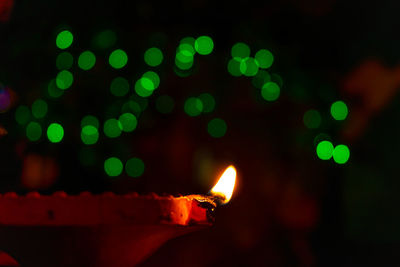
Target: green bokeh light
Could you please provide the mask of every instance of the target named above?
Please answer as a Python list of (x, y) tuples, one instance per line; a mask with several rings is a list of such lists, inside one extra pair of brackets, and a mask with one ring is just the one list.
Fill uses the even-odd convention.
[(283, 81), (282, 77), (278, 74), (277, 73), (273, 73), (272, 75), (271, 73), (271, 81), (274, 82), (280, 86), (278, 87), (282, 87), (283, 85)]
[(70, 31), (66, 30), (64, 30), (57, 35), (56, 40), (56, 44), (59, 49), (65, 49), (71, 46), (71, 45), (73, 41), (73, 35)]
[(345, 145), (339, 145), (335, 147), (333, 151), (333, 158), (336, 163), (340, 164), (344, 164), (349, 160), (350, 156), (350, 152), (349, 148)]
[(255, 58), (260, 68), (268, 68), (272, 66), (274, 59), (273, 54), (269, 51), (265, 49), (261, 49), (255, 54)]
[(200, 115), (203, 110), (203, 105), (202, 101), (198, 98), (194, 97), (189, 97), (185, 102), (184, 106), (184, 110), (188, 115), (193, 117), (196, 116)]
[(225, 121), (223, 119), (219, 118), (213, 118), (208, 124), (208, 132), (212, 137), (217, 138), (219, 138), (224, 137), (227, 131), (227, 125)]
[(56, 66), (58, 70), (62, 70), (69, 69), (72, 67), (73, 63), (73, 57), (71, 53), (67, 52), (63, 52), (59, 54), (56, 59)]
[(156, 101), (155, 106), (156, 104), (156, 108), (160, 113), (167, 114), (172, 112), (174, 108), (174, 99), (171, 97), (167, 95), (162, 95), (157, 98)]
[(333, 142), (332, 141), (332, 139), (328, 134), (324, 133), (319, 133), (313, 140), (314, 147), (315, 146), (317, 146), (320, 142), (325, 140)]
[(30, 122), (27, 126), (26, 130), (26, 134), (27, 138), (31, 141), (35, 141), (39, 140), (42, 134), (42, 128), (39, 123), (35, 122)]
[(24, 105), (20, 105), (16, 110), (15, 114), (15, 118), (18, 124), (23, 125), (24, 125), (29, 122), (30, 116), (30, 111), (28, 107)]
[(124, 113), (119, 117), (119, 121), (121, 125), (122, 129), (122, 131), (127, 132), (131, 132), (135, 130), (137, 126), (137, 120), (136, 116), (131, 113)]
[(181, 38), (180, 44), (187, 44), (193, 47), (194, 47), (195, 43), (195, 38), (191, 37), (186, 37), (182, 39)]
[(206, 113), (210, 113), (214, 110), (215, 106), (216, 103), (214, 98), (211, 94), (205, 93), (202, 94), (198, 96), (200, 97), (198, 97), (201, 101), (203, 105), (203, 112)]
[(231, 52), (232, 58), (240, 62), (242, 60), (249, 57), (250, 55), (250, 49), (248, 45), (244, 43), (240, 42), (239, 42), (232, 46)]
[(57, 87), (55, 78), (54, 80), (53, 78), (49, 83), (47, 88), (48, 94), (51, 98), (57, 98), (63, 95), (64, 94), (64, 90), (61, 90), (61, 89)]
[(85, 51), (81, 53), (78, 59), (78, 65), (81, 69), (85, 70), (89, 70), (93, 68), (96, 62), (96, 56), (90, 51)]
[(163, 60), (163, 54), (161, 50), (159, 48), (153, 47), (154, 48), (149, 48), (144, 54), (144, 60), (148, 66), (155, 67), (161, 64)]
[(91, 125), (87, 125), (83, 127), (81, 133), (81, 139), (84, 144), (88, 145), (92, 145), (96, 143), (98, 143), (97, 142), (99, 138), (99, 133), (97, 128)]
[(103, 129), (106, 136), (110, 138), (115, 138), (120, 136), (121, 135), (122, 127), (121, 122), (120, 124), (119, 120), (113, 119), (109, 119), (105, 121)]
[(32, 105), (32, 114), (36, 119), (42, 118), (46, 115), (48, 110), (48, 106), (46, 102), (45, 101), (41, 99), (37, 99)]
[(190, 70), (188, 69), (192, 68), (194, 62), (195, 61), (191, 60), (187, 62), (182, 62), (179, 58), (179, 52), (177, 56), (175, 59), (175, 64), (179, 69), (184, 70)]
[(192, 57), (194, 56), (196, 52), (194, 46), (190, 44), (186, 43), (182, 43), (178, 46), (177, 50), (177, 54), (181, 53), (183, 55), (188, 57)]
[(262, 96), (265, 100), (270, 101), (274, 101), (278, 99), (280, 94), (280, 89), (278, 85), (276, 83), (272, 82), (268, 82), (262, 87), (261, 94)]
[(195, 42), (195, 50), (201, 55), (206, 55), (210, 54), (213, 50), (214, 46), (213, 40), (208, 36), (201, 36), (197, 38)]
[(126, 79), (122, 77), (117, 77), (113, 79), (110, 86), (110, 90), (113, 95), (119, 97), (125, 96), (129, 91), (129, 81)]
[(332, 143), (330, 141), (324, 140), (326, 141), (322, 141), (317, 145), (316, 150), (317, 156), (322, 160), (328, 160), (332, 157), (334, 148)]
[(271, 81), (271, 77), (269, 73), (267, 71), (263, 70), (259, 70), (257, 74), (252, 78), (252, 83), (255, 88), (261, 89), (266, 83)]
[(233, 76), (238, 77), (242, 75), (241, 71), (240, 70), (240, 61), (238, 61), (234, 59), (230, 59), (227, 66), (228, 72)]
[(259, 68), (257, 63), (255, 59), (249, 57), (242, 60), (241, 59), (240, 66), (240, 72), (246, 76), (255, 76), (258, 72)]
[(122, 107), (121, 110), (122, 113), (132, 113), (137, 115), (141, 113), (141, 111), (142, 111), (140, 106), (136, 101), (130, 100), (126, 102), (125, 102)]
[(314, 129), (318, 128), (321, 124), (321, 116), (319, 112), (316, 110), (313, 109), (306, 111), (303, 117), (303, 121), (306, 127), (310, 129)]
[(348, 114), (348, 108), (346, 104), (342, 101), (335, 101), (331, 106), (331, 113), (332, 117), (336, 120), (345, 120)]
[(63, 90), (68, 89), (72, 84), (74, 79), (72, 73), (66, 70), (65, 70), (58, 72), (56, 79), (56, 84), (58, 87), (59, 88)]
[(47, 136), (50, 142), (54, 143), (58, 143), (59, 142), (63, 139), (64, 135), (64, 130), (62, 126), (60, 124), (56, 123), (51, 123), (48, 128), (47, 131)]
[(160, 83), (160, 79), (158, 74), (152, 71), (147, 71), (149, 72), (144, 73), (141, 80), (142, 85), (145, 89), (153, 91), (153, 90), (157, 89)]
[(81, 123), (81, 127), (84, 128), (86, 126), (90, 125), (96, 128), (99, 128), (99, 120), (94, 116), (90, 115), (86, 115), (86, 116), (82, 118)]
[(116, 69), (120, 69), (124, 67), (127, 63), (128, 61), (128, 57), (125, 51), (121, 50), (122, 49), (117, 49), (112, 52), (109, 57), (109, 63), (112, 67)]
[(143, 175), (145, 168), (144, 162), (139, 158), (135, 158), (132, 158), (127, 161), (125, 166), (125, 170), (128, 175), (132, 177), (139, 177), (142, 175)]
[(109, 157), (111, 158), (106, 159), (104, 163), (104, 169), (107, 175), (113, 177), (119, 176), (122, 173), (123, 169), (123, 165), (120, 159), (119, 159), (115, 157)]
[(115, 32), (111, 30), (105, 30), (101, 32), (97, 34), (97, 35), (93, 40), (93, 44), (96, 48), (100, 49), (104, 49), (103, 50), (111, 47), (116, 43), (117, 37)]
[[(149, 90), (144, 87), (142, 83), (147, 84), (149, 83), (149, 79), (145, 78), (144, 82), (143, 80), (142, 82), (143, 77), (136, 81), (135, 86), (135, 90), (136, 94), (142, 97), (147, 97), (151, 96), (154, 90)], [(152, 83), (151, 80), (150, 82)], [(154, 84), (153, 85), (154, 87)]]
[[(180, 63), (185, 64), (193, 63), (194, 59), (194, 56), (190, 54), (189, 55), (185, 54), (182, 52), (178, 52), (176, 55), (176, 62), (177, 60), (179, 64)], [(177, 64), (178, 68), (180, 66)]]

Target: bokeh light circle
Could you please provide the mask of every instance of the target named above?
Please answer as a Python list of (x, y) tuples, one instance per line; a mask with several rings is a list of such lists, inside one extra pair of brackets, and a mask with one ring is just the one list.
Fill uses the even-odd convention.
[(224, 136), (226, 136), (225, 135), (227, 131), (227, 125), (225, 121), (223, 119), (219, 118), (213, 118), (208, 124), (207, 128), (208, 132), (212, 137), (216, 138), (220, 138)]
[(336, 120), (345, 120), (348, 114), (348, 108), (346, 104), (342, 101), (335, 101), (331, 106), (331, 113), (332, 117)]
[(340, 164), (344, 164), (349, 160), (350, 156), (350, 152), (349, 148), (345, 145), (339, 145), (335, 147), (333, 151), (333, 158), (336, 163)]
[(213, 50), (214, 46), (213, 40), (208, 36), (201, 36), (197, 38), (195, 42), (195, 50), (201, 55), (206, 55), (210, 54)]
[(69, 88), (72, 84), (74, 79), (72, 73), (66, 70), (65, 70), (58, 72), (56, 79), (56, 83), (57, 87), (63, 90), (65, 90)]
[(71, 46), (73, 41), (73, 35), (70, 31), (66, 30), (64, 30), (57, 35), (56, 40), (56, 44), (59, 49), (65, 49)]
[(96, 62), (96, 56), (90, 51), (85, 51), (81, 53), (78, 59), (78, 65), (81, 69), (85, 70), (89, 70), (93, 68)]
[(144, 54), (144, 60), (148, 66), (155, 67), (161, 64), (163, 60), (163, 55), (162, 51), (158, 48), (154, 47), (147, 49), (146, 52)]
[(123, 165), (120, 159), (119, 159), (115, 157), (109, 157), (111, 158), (106, 159), (104, 163), (104, 169), (107, 175), (113, 177), (119, 176), (122, 173), (123, 169)]
[(132, 158), (127, 161), (125, 166), (125, 170), (128, 175), (132, 177), (139, 177), (142, 175), (143, 175), (145, 168), (144, 162), (139, 158), (135, 158)]
[(262, 87), (261, 92), (261, 94), (264, 99), (268, 101), (274, 101), (278, 99), (280, 94), (280, 88), (277, 83), (272, 82), (268, 82)]
[(305, 126), (310, 129), (314, 129), (318, 128), (321, 124), (321, 116), (319, 112), (316, 110), (313, 109), (306, 111), (303, 117), (303, 121)]
[(203, 110), (203, 105), (202, 101), (198, 98), (194, 97), (190, 97), (185, 101), (184, 108), (185, 113), (192, 117), (200, 115)]
[(261, 49), (255, 54), (255, 58), (260, 68), (268, 68), (272, 66), (274, 59), (273, 54), (269, 51), (265, 49)]
[(128, 57), (125, 51), (121, 50), (122, 49), (117, 49), (112, 52), (109, 57), (109, 63), (112, 67), (116, 69), (120, 69), (124, 67), (127, 63), (128, 61)]
[(122, 131), (127, 132), (131, 132), (135, 130), (137, 126), (137, 120), (136, 116), (131, 113), (124, 113), (119, 117), (119, 121), (121, 125), (122, 129)]
[(332, 143), (330, 141), (324, 140), (317, 144), (316, 151), (318, 157), (322, 160), (328, 160), (333, 157), (333, 152), (334, 148)]
[(59, 142), (63, 139), (64, 135), (64, 130), (62, 126), (60, 124), (56, 123), (51, 123), (48, 128), (47, 131), (47, 136), (50, 142), (54, 143), (58, 143)]

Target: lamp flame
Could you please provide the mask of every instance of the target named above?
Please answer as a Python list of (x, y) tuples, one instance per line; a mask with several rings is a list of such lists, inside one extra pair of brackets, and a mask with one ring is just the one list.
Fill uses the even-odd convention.
[(228, 203), (232, 196), (235, 185), (236, 177), (236, 171), (235, 167), (232, 165), (228, 167), (227, 168), (221, 176), (217, 183), (211, 190), (211, 194), (221, 199), (222, 204), (224, 204)]

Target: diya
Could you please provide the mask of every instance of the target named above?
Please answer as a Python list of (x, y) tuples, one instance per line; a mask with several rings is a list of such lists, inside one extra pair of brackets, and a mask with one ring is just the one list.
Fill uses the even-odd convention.
[(38, 266), (42, 267), (51, 266), (83, 266), (87, 267), (134, 266), (144, 260), (169, 239), (209, 227), (213, 224), (215, 217), (214, 211), (217, 206), (228, 202), (232, 195), (236, 178), (236, 169), (230, 165), (221, 176), (218, 182), (211, 190), (209, 195), (190, 195), (177, 197), (169, 196), (160, 196), (153, 194), (141, 196), (136, 193), (121, 195), (116, 195), (110, 192), (99, 195), (84, 192), (76, 196), (68, 195), (64, 192), (57, 192), (50, 196), (45, 196), (34, 192), (22, 197), (14, 193), (7, 193), (0, 197), (0, 250), (4, 251), (0, 256), (0, 266)]

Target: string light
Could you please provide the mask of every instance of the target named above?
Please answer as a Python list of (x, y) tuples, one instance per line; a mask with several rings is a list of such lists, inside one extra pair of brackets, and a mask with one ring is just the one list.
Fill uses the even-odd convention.
[(194, 97), (189, 97), (185, 102), (184, 106), (184, 110), (188, 115), (193, 117), (196, 116), (200, 115), (203, 110), (203, 105), (202, 101), (198, 98)]
[(272, 82), (267, 82), (262, 88), (261, 93), (262, 97), (266, 100), (269, 101), (273, 101), (277, 100), (280, 94), (280, 90), (279, 86), (276, 83)]
[(303, 117), (303, 121), (306, 127), (310, 129), (315, 129), (319, 127), (321, 123), (321, 117), (320, 113), (317, 110), (311, 109), (307, 111), (306, 111)]
[(240, 42), (234, 44), (231, 50), (231, 54), (233, 59), (239, 62), (240, 62), (244, 59), (249, 57), (250, 55), (250, 49), (248, 45), (244, 43)]
[(56, 44), (59, 49), (66, 49), (72, 45), (73, 39), (73, 35), (70, 31), (66, 30), (64, 30), (57, 35), (56, 40)]
[(64, 90), (60, 89), (56, 84), (56, 80), (55, 79), (51, 79), (49, 83), (47, 89), (48, 95), (52, 98), (56, 98), (60, 97), (64, 94)]
[(106, 136), (110, 138), (115, 138), (120, 136), (121, 135), (122, 127), (121, 122), (120, 124), (119, 120), (113, 119), (109, 119), (105, 121), (103, 129)]
[(346, 104), (342, 101), (335, 101), (331, 106), (331, 113), (332, 117), (336, 120), (345, 120), (348, 114), (348, 109)]
[(151, 48), (149, 48), (144, 54), (144, 60), (148, 66), (154, 67), (158, 66), (162, 63), (163, 59), (163, 55), (160, 49), (155, 47)]
[(116, 69), (120, 69), (127, 65), (128, 60), (128, 57), (125, 51), (121, 50), (122, 49), (117, 49), (112, 52), (109, 57), (109, 63), (112, 67)]
[(89, 70), (93, 68), (96, 62), (96, 56), (90, 51), (85, 51), (81, 53), (78, 59), (78, 65), (81, 69), (85, 70)]
[(15, 114), (15, 118), (18, 124), (23, 125), (24, 125), (29, 122), (30, 116), (30, 111), (28, 107), (24, 105), (20, 105), (16, 110)]
[(41, 99), (37, 99), (32, 105), (32, 115), (36, 118), (38, 119), (43, 118), (46, 114), (48, 110), (48, 106), (46, 102), (45, 101)]
[(349, 148), (345, 145), (339, 145), (335, 147), (333, 151), (333, 157), (334, 161), (338, 164), (344, 164), (349, 160), (350, 156), (350, 152)]
[(208, 36), (201, 36), (196, 39), (195, 44), (194, 46), (196, 51), (201, 55), (206, 55), (210, 54), (213, 50), (214, 46), (213, 40)]
[(201, 94), (200, 94), (198, 98), (200, 99), (203, 105), (203, 112), (206, 113), (210, 113), (214, 110), (215, 106), (215, 101), (214, 97), (211, 94), (205, 93)]
[(129, 91), (129, 81), (126, 79), (122, 77), (117, 77), (113, 79), (110, 86), (110, 90), (113, 95), (119, 97), (125, 96)]
[(88, 125), (90, 125), (96, 128), (99, 128), (99, 120), (94, 116), (90, 115), (86, 115), (86, 116), (82, 118), (81, 123), (81, 127), (83, 128)]
[(31, 122), (27, 125), (26, 130), (26, 134), (27, 138), (31, 141), (35, 141), (39, 140), (42, 134), (42, 128), (40, 124), (36, 122)]
[(93, 40), (93, 44), (96, 48), (103, 49), (103, 50), (111, 47), (114, 45), (115, 45), (117, 39), (116, 34), (114, 31), (110, 30), (105, 30), (101, 32), (97, 34), (97, 35)]
[(62, 126), (60, 124), (56, 123), (51, 123), (48, 128), (47, 131), (47, 136), (50, 142), (55, 143), (61, 142), (61, 141), (63, 138), (64, 134), (64, 130)]
[(135, 158), (132, 158), (127, 161), (125, 166), (125, 170), (128, 175), (132, 177), (139, 177), (142, 175), (143, 175), (145, 168), (144, 162), (139, 158)]
[(59, 88), (63, 90), (68, 89), (72, 84), (74, 79), (72, 73), (66, 70), (64, 70), (59, 72), (56, 78), (56, 84), (58, 87)]
[(322, 141), (317, 145), (316, 150), (317, 156), (322, 160), (328, 160), (333, 157), (333, 152), (334, 148), (332, 143), (329, 141), (326, 140)]
[(107, 159), (106, 159), (104, 163), (104, 169), (107, 175), (111, 177), (114, 177), (118, 176), (122, 173), (123, 167), (121, 160), (115, 157), (111, 157)]
[(71, 53), (64, 51), (57, 56), (56, 61), (56, 66), (58, 70), (62, 70), (69, 69), (72, 67), (73, 63), (73, 57)]
[(213, 118), (208, 124), (208, 132), (212, 137), (217, 138), (219, 138), (224, 137), (227, 131), (227, 125), (225, 121), (223, 119), (219, 118)]
[(135, 130), (137, 126), (137, 120), (136, 116), (130, 113), (124, 113), (119, 117), (119, 121), (121, 125), (122, 129), (122, 131), (127, 132), (131, 132)]
[(260, 68), (268, 68), (272, 66), (274, 59), (273, 54), (269, 51), (265, 49), (261, 49), (255, 54), (255, 58)]

